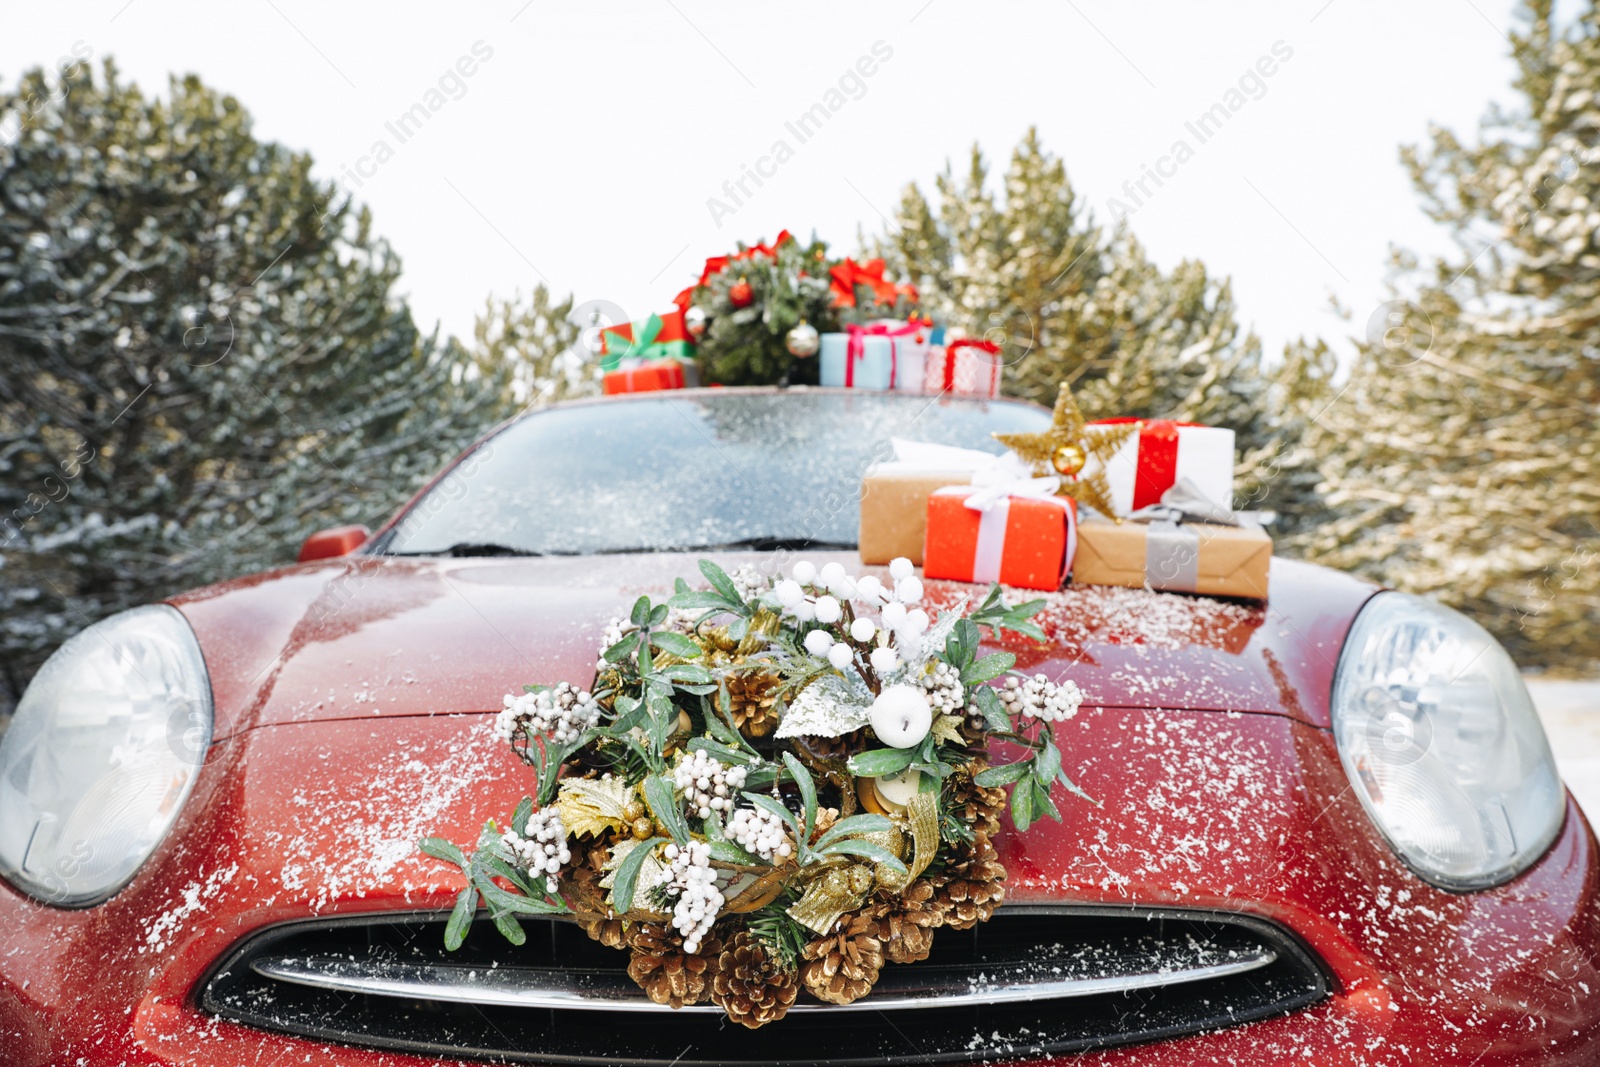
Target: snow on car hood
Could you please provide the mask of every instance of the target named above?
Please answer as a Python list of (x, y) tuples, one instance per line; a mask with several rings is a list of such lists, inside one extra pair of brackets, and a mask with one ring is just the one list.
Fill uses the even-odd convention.
[[(171, 601), (191, 621), (205, 654), (216, 700), (219, 739), (250, 726), (371, 717), (498, 711), (504, 694), (531, 682), (590, 682), (604, 625), (644, 593), (664, 597), (677, 577), (698, 580), (695, 555), (665, 553), (600, 557), (451, 559), (357, 557), (290, 568), (202, 589)], [(1045, 645), (1008, 636), (1003, 645), (1018, 654), (1018, 669), (1076, 679), (1091, 705), (1277, 713), (1325, 727), (1334, 664), (1351, 620), (1375, 587), (1321, 568), (1275, 559), (1268, 604), (1110, 587), (1072, 586), (1044, 597)], [(929, 597), (944, 602), (983, 591), (956, 583), (928, 582)], [(723, 565), (770, 564), (771, 554), (719, 554)], [(830, 557), (855, 568), (853, 553)], [(1042, 595), (1018, 590), (1018, 599)]]

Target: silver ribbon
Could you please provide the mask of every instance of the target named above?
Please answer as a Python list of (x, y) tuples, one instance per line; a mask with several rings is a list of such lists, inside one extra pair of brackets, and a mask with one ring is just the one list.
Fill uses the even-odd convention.
[(1147, 584), (1155, 590), (1193, 592), (1198, 590), (1200, 542), (1200, 533), (1193, 524), (1208, 524), (1260, 530), (1265, 515), (1252, 512), (1235, 512), (1207, 497), (1187, 478), (1181, 478), (1165, 492), (1160, 503), (1141, 508), (1127, 516), (1126, 521), (1147, 523), (1145, 573)]

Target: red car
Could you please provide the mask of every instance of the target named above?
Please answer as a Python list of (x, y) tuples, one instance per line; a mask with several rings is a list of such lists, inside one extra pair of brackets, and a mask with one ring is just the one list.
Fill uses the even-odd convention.
[(1072, 586), (1047, 598), (1047, 645), (1006, 638), (1022, 669), (1077, 680), (1087, 703), (1063, 736), (1066, 764), (1100, 808), (1058, 796), (1066, 821), (1004, 835), (1007, 906), (969, 933), (942, 935), (927, 962), (888, 970), (874, 993), (846, 1009), (801, 1001), (792, 1018), (753, 1034), (693, 1008), (675, 1012), (647, 1001), (623, 974), (625, 959), (561, 920), (535, 925), (517, 949), (480, 921), (459, 953), (444, 952), (441, 931), (462, 877), (416, 849), (423, 835), (470, 841), (484, 816), (509, 812), (527, 788), (527, 771), (489, 729), (503, 693), (526, 680), (589, 682), (602, 627), (642, 592), (665, 592), (703, 556), (775, 569), (797, 550), (854, 564), (859, 476), (895, 436), (991, 449), (990, 432), (1041, 429), (1049, 414), (1029, 404), (813, 390), (715, 390), (643, 395), (558, 406), (509, 422), (470, 450), (376, 535), (338, 530), (308, 540), (298, 565), (205, 588), (98, 623), (60, 649), (32, 683), (0, 743), (0, 1062), (21, 1067), (505, 1062), (654, 1064), (1012, 1062), (1123, 1064), (1600, 1064), (1600, 875), (1593, 832), (1563, 787), (1515, 666), (1485, 631), (1449, 610), (1310, 565), (1275, 559), (1267, 604), (1120, 588)]

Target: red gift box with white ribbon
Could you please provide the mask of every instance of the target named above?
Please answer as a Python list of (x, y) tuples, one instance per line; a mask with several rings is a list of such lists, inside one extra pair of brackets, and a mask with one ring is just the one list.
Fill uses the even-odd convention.
[(1048, 590), (1060, 589), (1077, 551), (1077, 523), (1075, 500), (1055, 494), (1060, 481), (1052, 477), (980, 487), (955, 485), (939, 489), (929, 496), (923, 562), (923, 576), (984, 584), (998, 582), (1009, 586)]

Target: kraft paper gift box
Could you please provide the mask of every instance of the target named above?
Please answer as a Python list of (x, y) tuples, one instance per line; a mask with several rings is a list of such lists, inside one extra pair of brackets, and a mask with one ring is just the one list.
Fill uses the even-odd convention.
[(603, 394), (608, 395), (678, 389), (685, 388), (685, 370), (682, 362), (674, 358), (649, 362), (644, 362), (605, 373), (602, 380)]
[(1086, 519), (1078, 527), (1078, 549), (1072, 567), (1072, 583), (1138, 587), (1213, 595), (1267, 599), (1272, 539), (1260, 529), (1204, 523), (1160, 521), (1125, 521), (1121, 523)]
[(1235, 436), (1232, 430), (1174, 421), (1116, 418), (1097, 420), (1090, 425), (1138, 424), (1138, 433), (1127, 440), (1105, 466), (1112, 502), (1119, 516), (1159, 503), (1166, 491), (1185, 478), (1209, 500), (1231, 507), (1235, 454)]
[(919, 346), (915, 340), (919, 332), (925, 339), (930, 332), (925, 325), (877, 323), (869, 326), (848, 325), (845, 332), (821, 334), (819, 356), (820, 385), (825, 386), (875, 390), (920, 391), (924, 373), (927, 345), (926, 340)]
[[(1009, 586), (1045, 590), (1058, 590), (1072, 565), (1076, 544), (1076, 509), (1074, 500), (1054, 494), (1059, 479), (1047, 478), (1011, 486), (953, 486), (942, 488), (929, 497), (923, 576), (984, 584), (998, 582)], [(1025, 494), (1013, 490), (1031, 484), (1032, 491)]]
[(1031, 472), (1012, 454), (1001, 455), (938, 444), (892, 439), (896, 459), (871, 465), (863, 475), (858, 543), (863, 564), (884, 565), (899, 557), (907, 557), (915, 564), (922, 565), (928, 500), (937, 489), (952, 485), (990, 484), (1029, 478)]

